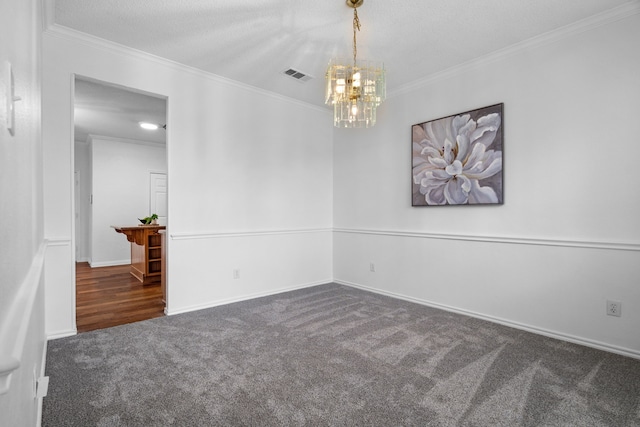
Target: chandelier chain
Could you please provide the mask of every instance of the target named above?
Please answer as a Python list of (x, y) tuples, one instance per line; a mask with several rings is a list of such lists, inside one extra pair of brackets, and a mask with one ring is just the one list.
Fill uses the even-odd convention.
[(354, 8), (353, 30), (353, 57), (354, 67), (356, 64), (357, 48), (357, 44), (356, 37), (357, 31), (360, 31), (360, 27), (361, 27), (357, 12), (357, 9)]

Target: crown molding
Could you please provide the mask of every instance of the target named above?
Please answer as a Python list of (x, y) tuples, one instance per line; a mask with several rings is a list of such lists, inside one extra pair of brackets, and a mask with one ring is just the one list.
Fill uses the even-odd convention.
[[(94, 139), (106, 141), (119, 142), (148, 146), (165, 149), (166, 147), (166, 143), (160, 143), (149, 141), (108, 136), (89, 134), (86, 142), (87, 146), (91, 140), (92, 142)], [(74, 141), (75, 144), (81, 145), (85, 144), (81, 141)]]
[(570, 37), (620, 20), (640, 13), (640, 1), (634, 0), (609, 10), (523, 41), (463, 63), (403, 85), (396, 89), (387, 93), (387, 98), (406, 94), (438, 81), (452, 77), (473, 70), (477, 68), (509, 57), (530, 49), (541, 47)]
[[(254, 93), (274, 99), (318, 111), (327, 114), (332, 113), (328, 109), (269, 91), (193, 67), (165, 58), (127, 46), (72, 29), (49, 21), (52, 17), (47, 15), (46, 27), (43, 34), (47, 36), (56, 37), (60, 39), (74, 41), (95, 49), (99, 49), (108, 52), (131, 57), (139, 60), (153, 62), (160, 66), (165, 67), (180, 72), (186, 73), (218, 83)], [(50, 0), (43, 0), (47, 2)]]

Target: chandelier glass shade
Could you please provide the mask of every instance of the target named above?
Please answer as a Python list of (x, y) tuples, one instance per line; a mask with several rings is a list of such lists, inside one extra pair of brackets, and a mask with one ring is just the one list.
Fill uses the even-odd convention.
[(375, 61), (357, 60), (356, 32), (360, 29), (360, 25), (356, 8), (361, 5), (362, 1), (347, 0), (347, 5), (354, 8), (353, 37), (353, 60), (339, 59), (331, 59), (326, 74), (326, 94), (325, 103), (334, 107), (334, 127), (352, 128), (373, 127), (376, 122), (376, 109), (386, 97), (385, 69), (382, 62)]
[(355, 127), (370, 127), (376, 124), (376, 109), (386, 97), (385, 72), (382, 62), (366, 61), (359, 61), (355, 64), (334, 59), (330, 61), (326, 76), (327, 80), (326, 104), (334, 106), (334, 126), (350, 128)]

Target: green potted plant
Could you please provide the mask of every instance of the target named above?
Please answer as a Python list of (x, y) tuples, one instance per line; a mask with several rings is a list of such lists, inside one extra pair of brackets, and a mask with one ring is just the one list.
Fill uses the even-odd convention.
[(138, 218), (141, 223), (141, 225), (156, 225), (157, 223), (158, 215), (154, 213), (154, 214), (144, 218)]

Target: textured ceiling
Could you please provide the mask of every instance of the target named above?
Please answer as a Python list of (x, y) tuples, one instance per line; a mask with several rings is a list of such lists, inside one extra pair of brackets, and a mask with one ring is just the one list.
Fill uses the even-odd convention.
[[(253, 86), (318, 105), (323, 105), (324, 75), (328, 60), (334, 56), (351, 56), (353, 11), (340, 0), (54, 0), (55, 23), (103, 38)], [(384, 61), (388, 76), (388, 92), (432, 74), (629, 2), (624, 0), (366, 0), (358, 10), (362, 28), (358, 36), (358, 58)], [(291, 66), (314, 77), (305, 84), (281, 74)]]
[[(341, 0), (46, 0), (53, 11), (53, 23), (137, 49), (249, 85), (319, 106), (324, 105), (324, 74), (330, 57), (350, 57), (352, 53), (352, 28), (353, 10)], [(406, 86), (436, 73), (628, 3), (638, 4), (638, 0), (480, 0), (365, 0), (358, 13), (362, 27), (358, 35), (358, 58), (384, 61), (387, 72), (387, 90), (390, 95)], [(282, 74), (290, 67), (314, 77), (304, 83)], [(76, 129), (82, 133), (107, 132), (87, 129)], [(130, 102), (128, 109), (134, 109), (136, 105)], [(136, 138), (133, 133), (121, 137)]]

